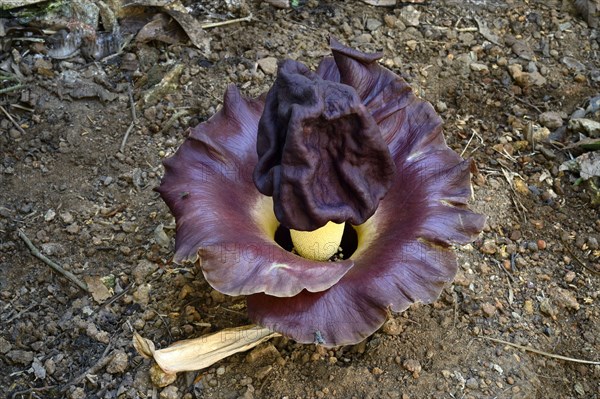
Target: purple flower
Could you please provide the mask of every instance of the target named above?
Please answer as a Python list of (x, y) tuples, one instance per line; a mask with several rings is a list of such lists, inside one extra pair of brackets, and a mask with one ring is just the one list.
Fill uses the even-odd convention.
[[(229, 295), (247, 295), (248, 315), (255, 322), (303, 343), (317, 342), (329, 346), (357, 343), (373, 333), (384, 323), (389, 311), (402, 312), (415, 302), (430, 303), (438, 298), (443, 286), (454, 278), (458, 264), (450, 245), (472, 242), (482, 229), (486, 217), (469, 211), (471, 161), (465, 161), (446, 145), (442, 132), (442, 123), (430, 104), (417, 98), (404, 80), (376, 63), (381, 54), (365, 54), (331, 41), (333, 56), (323, 59), (315, 73), (296, 61), (280, 62), (277, 79), (267, 96), (246, 100), (233, 85), (226, 90), (223, 108), (209, 120), (194, 128), (174, 156), (165, 161), (165, 176), (158, 190), (177, 220), (175, 262), (198, 262), (206, 279), (214, 289)], [(323, 225), (338, 225), (344, 256), (337, 261), (321, 261), (319, 256), (307, 256), (300, 250), (302, 233), (320, 237)], [(333, 245), (333, 254), (341, 241), (316, 240), (313, 245)], [(283, 247), (294, 245), (302, 257)]]

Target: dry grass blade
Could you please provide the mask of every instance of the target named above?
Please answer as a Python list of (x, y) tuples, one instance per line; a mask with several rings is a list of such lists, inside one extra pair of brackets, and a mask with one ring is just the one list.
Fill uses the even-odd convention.
[(553, 358), (576, 363), (594, 365), (600, 365), (600, 361), (593, 361), (585, 360), (558, 355), (532, 348), (516, 344), (506, 341), (490, 337), (480, 336), (477, 338), (479, 338), (507, 345), (526, 351)]

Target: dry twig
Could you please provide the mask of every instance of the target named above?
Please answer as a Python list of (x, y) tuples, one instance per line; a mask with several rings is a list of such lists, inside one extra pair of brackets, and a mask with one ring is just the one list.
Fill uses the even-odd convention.
[(129, 126), (123, 138), (121, 145), (119, 149), (119, 152), (123, 153), (129, 136), (131, 132), (136, 125), (137, 123), (137, 119), (135, 107), (135, 102), (134, 100), (131, 86), (129, 86), (128, 94), (129, 94), (130, 105), (132, 116), (132, 121)]
[(38, 392), (42, 392), (56, 388), (56, 385), (50, 385), (52, 386), (47, 386), (35, 388), (31, 388), (24, 390), (15, 392), (11, 395), (11, 399), (15, 399), (19, 396), (24, 397), (24, 395), (28, 395), (28, 393), (30, 398), (32, 394)]
[(22, 230), (18, 230), (18, 235), (24, 242), (30, 250), (33, 255), (45, 263), (57, 272), (72, 282), (85, 292), (89, 292), (87, 285), (70, 272), (64, 269), (58, 264), (48, 258), (39, 251), (32, 243)]
[(228, 20), (220, 22), (218, 22), (202, 24), (201, 27), (203, 29), (218, 27), (222, 26), (236, 23), (241, 22), (250, 22), (253, 16), (251, 14), (246, 17)]
[(577, 262), (579, 264), (587, 270), (590, 271), (590, 272), (598, 275), (600, 272), (596, 270), (593, 269), (587, 265), (581, 260), (577, 257), (568, 245), (565, 245), (565, 247), (569, 253)]
[(521, 350), (527, 351), (541, 355), (549, 357), (566, 361), (578, 363), (583, 364), (600, 365), (600, 361), (593, 361), (585, 360), (558, 355), (532, 348), (516, 344), (506, 341), (490, 337), (480, 336), (477, 338), (488, 340), (517, 348)]
[(20, 133), (24, 135), (25, 133), (25, 132), (21, 127), (14, 119), (6, 110), (3, 106), (0, 105), (0, 109), (7, 117), (19, 131)]

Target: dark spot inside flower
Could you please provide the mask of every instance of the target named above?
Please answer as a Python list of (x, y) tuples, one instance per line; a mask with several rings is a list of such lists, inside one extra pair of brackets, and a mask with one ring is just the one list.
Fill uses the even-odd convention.
[[(340, 246), (341, 250), (333, 256), (331, 260), (342, 260), (349, 259), (355, 252), (358, 246), (358, 235), (354, 227), (350, 223), (345, 223), (344, 230)], [(289, 229), (280, 224), (275, 233), (274, 239), (276, 243), (288, 252), (292, 252), (294, 248)]]

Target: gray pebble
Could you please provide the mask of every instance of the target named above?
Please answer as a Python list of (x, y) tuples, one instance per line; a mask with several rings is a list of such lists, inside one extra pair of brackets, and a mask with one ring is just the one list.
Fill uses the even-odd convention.
[(106, 371), (111, 374), (121, 374), (127, 369), (128, 365), (128, 355), (123, 351), (118, 351), (114, 354), (113, 358), (107, 366)]
[(441, 113), (447, 111), (448, 107), (446, 103), (442, 101), (438, 101), (435, 106), (436, 110)]
[(367, 30), (372, 32), (376, 30), (380, 27), (382, 26), (382, 22), (380, 20), (372, 18), (368, 18), (366, 22), (366, 28)]
[(549, 129), (557, 129), (563, 125), (563, 120), (560, 114), (557, 112), (548, 111), (543, 113), (539, 115), (539, 120), (540, 124), (541, 124)]
[(477, 379), (472, 377), (472, 378), (467, 379), (465, 384), (466, 388), (471, 389), (477, 389), (479, 388), (479, 384)]
[(159, 395), (160, 399), (179, 399), (178, 387), (174, 385), (169, 385), (161, 391)]
[(0, 352), (1, 354), (5, 354), (11, 350), (13, 345), (4, 338), (0, 336)]
[(18, 129), (14, 128), (13, 128), (9, 130), (9, 135), (11, 138), (16, 140), (21, 138), (22, 134), (21, 133)]
[(562, 63), (570, 69), (576, 71), (581, 72), (585, 70), (585, 65), (576, 59), (572, 57), (563, 57), (561, 60)]
[(34, 353), (30, 351), (20, 350), (12, 350), (7, 353), (7, 358), (8, 358), (15, 363), (23, 365), (28, 365), (33, 361)]

